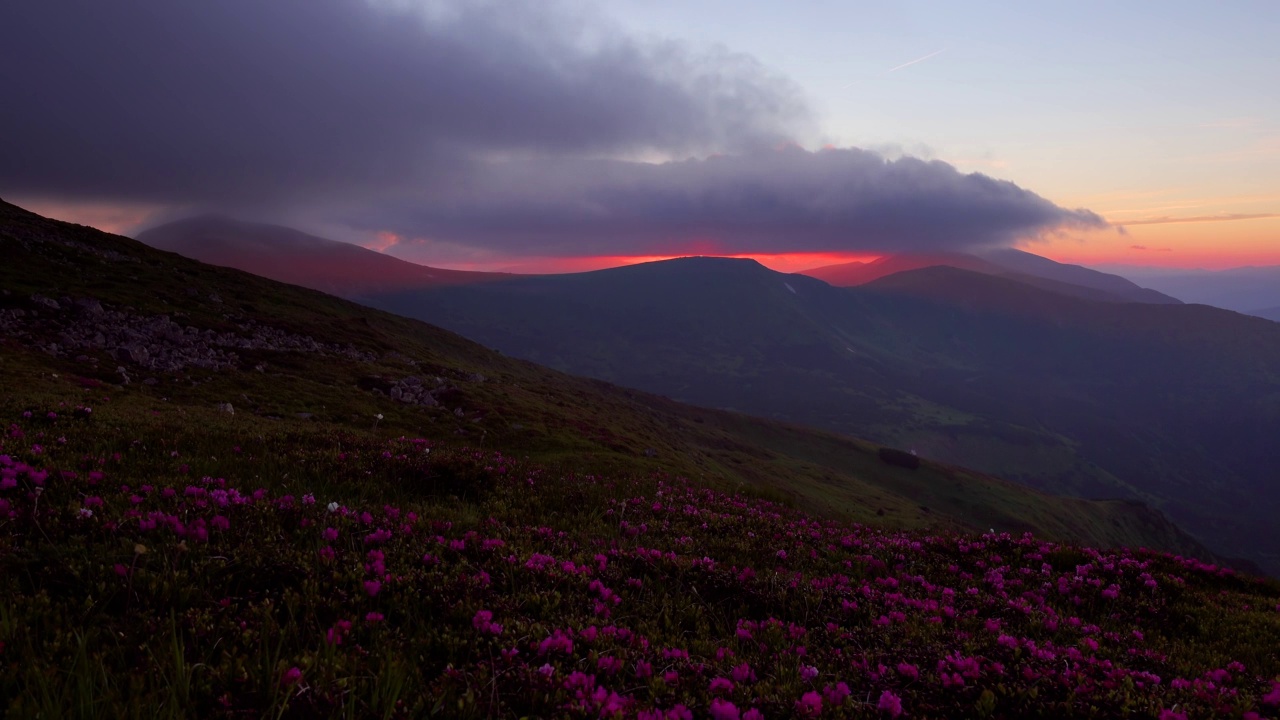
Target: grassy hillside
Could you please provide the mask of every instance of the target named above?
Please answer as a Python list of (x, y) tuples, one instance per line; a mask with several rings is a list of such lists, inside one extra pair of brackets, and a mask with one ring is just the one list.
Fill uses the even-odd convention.
[(282, 437), (268, 421), (201, 409), (135, 414), (101, 398), (101, 405), (38, 405), (8, 425), (0, 450), (0, 697), (10, 717), (692, 717), (913, 717), (1257, 717), (1280, 704), (1280, 586), (1188, 560), (1147, 552), (1098, 552), (1005, 533), (978, 536), (896, 532), (816, 519), (759, 499), (710, 491), (663, 475), (628, 477), (567, 474), (491, 452), (453, 450), (424, 439), (390, 439), (301, 431)]
[[(725, 412), (701, 410), (510, 360), (436, 328), (224, 269), (203, 266), (108, 235), (51, 222), (0, 205), (1, 268), (0, 434), (0, 700), (8, 717), (530, 717), (745, 718), (812, 717), (1256, 717), (1280, 707), (1280, 586), (1191, 559), (1138, 550), (1098, 551), (1050, 541), (1052, 535), (1176, 546), (1187, 542), (1161, 516), (1129, 503), (1064, 502), (976, 474), (926, 463), (917, 471), (888, 467), (863, 443)], [(998, 529), (979, 536), (950, 529), (990, 523)], [(760, 496), (824, 511), (819, 517)]]

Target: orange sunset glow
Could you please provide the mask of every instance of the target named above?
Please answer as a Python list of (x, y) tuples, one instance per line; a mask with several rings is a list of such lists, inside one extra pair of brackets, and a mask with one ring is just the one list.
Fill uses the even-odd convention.
[(1187, 221), (1138, 222), (1124, 225), (1125, 233), (1092, 233), (1087, 237), (1065, 237), (1025, 243), (1023, 249), (1063, 262), (1086, 265), (1122, 264), (1162, 267), (1218, 269), (1247, 266), (1280, 265), (1280, 215), (1240, 218), (1206, 216)]

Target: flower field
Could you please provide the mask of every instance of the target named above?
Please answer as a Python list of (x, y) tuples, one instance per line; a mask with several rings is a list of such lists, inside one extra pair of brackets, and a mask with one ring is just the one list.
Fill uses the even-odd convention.
[(717, 491), (666, 475), (598, 477), (431, 440), (314, 430), (272, 437), (222, 432), (181, 436), (115, 408), (67, 402), (29, 408), (5, 420), (0, 447), (0, 698), (13, 717), (452, 717), (701, 718), (1150, 717), (1154, 718), (1275, 717), (1280, 708), (1280, 585), (1188, 559), (1142, 550), (1097, 551), (1006, 534), (969, 535), (902, 532), (819, 519), (760, 499)]

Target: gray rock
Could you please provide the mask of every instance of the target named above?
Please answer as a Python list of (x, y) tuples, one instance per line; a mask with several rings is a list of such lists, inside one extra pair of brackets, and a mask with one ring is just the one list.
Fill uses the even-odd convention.
[(75, 306), (82, 312), (88, 315), (95, 317), (101, 316), (106, 313), (100, 302), (93, 298), (81, 298), (75, 302)]

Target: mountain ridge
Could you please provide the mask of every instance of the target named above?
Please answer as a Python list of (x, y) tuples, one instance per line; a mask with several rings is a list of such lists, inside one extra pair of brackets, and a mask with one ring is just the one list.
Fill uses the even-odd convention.
[(1115, 303), (1136, 302), (1163, 304), (1177, 304), (1181, 301), (1153, 290), (1143, 288), (1125, 278), (1096, 271), (1081, 266), (1064, 264), (1026, 252), (1010, 248), (990, 251), (982, 255), (963, 253), (903, 253), (886, 255), (872, 262), (856, 262), (819, 267), (801, 272), (841, 287), (859, 286), (896, 273), (938, 266), (950, 267), (1011, 279), (1036, 287), (1079, 298)]
[[(434, 432), (583, 469), (624, 467), (645, 472), (660, 468), (785, 499), (801, 507), (865, 522), (976, 529), (999, 527), (1091, 541), (1094, 545), (1147, 544), (1204, 556), (1204, 548), (1153, 509), (1116, 502), (1058, 498), (986, 475), (926, 461), (916, 472), (886, 465), (877, 457), (877, 445), (832, 434), (700, 408), (587, 379), (574, 378), (494, 353), (438, 328), (234, 270), (201, 264), (121, 237), (45, 219), (12, 206), (0, 205), (0, 242), (17, 263), (0, 267), (0, 322), (5, 329), (3, 373), (17, 391), (3, 406), (13, 413), (26, 405), (29, 392), (80, 395), (108, 386), (115, 406), (148, 408), (148, 412), (223, 405), (269, 429), (303, 421), (345, 427), (372, 422), (391, 433), (431, 427)], [(731, 263), (737, 272), (757, 273), (752, 263)]]

